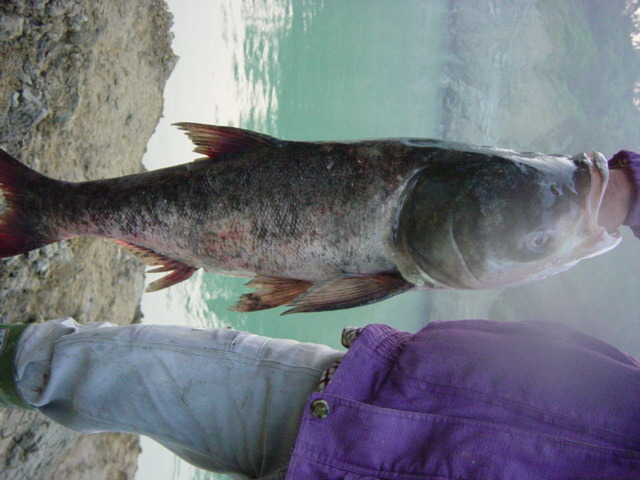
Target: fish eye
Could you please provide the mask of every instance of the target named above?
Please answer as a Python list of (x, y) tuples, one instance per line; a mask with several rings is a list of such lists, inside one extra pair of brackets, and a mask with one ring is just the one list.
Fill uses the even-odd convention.
[(543, 249), (548, 243), (551, 237), (549, 233), (544, 231), (537, 231), (529, 234), (526, 239), (525, 244), (526, 249), (533, 253), (540, 253)]

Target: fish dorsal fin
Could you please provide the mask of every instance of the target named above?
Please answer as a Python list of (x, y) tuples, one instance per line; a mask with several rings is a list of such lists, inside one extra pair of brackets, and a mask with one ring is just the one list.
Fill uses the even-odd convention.
[(183, 122), (173, 124), (187, 133), (186, 134), (196, 146), (194, 151), (213, 159), (226, 154), (238, 154), (245, 153), (262, 148), (280, 145), (281, 141), (273, 137), (264, 134), (233, 127), (217, 126), (195, 123)]
[(117, 245), (133, 254), (147, 265), (157, 267), (146, 273), (155, 273), (170, 272), (169, 274), (149, 284), (146, 290), (148, 292), (158, 291), (183, 281), (192, 276), (197, 269), (187, 265), (177, 260), (172, 259), (147, 248), (131, 243), (120, 240), (113, 240)]
[(312, 283), (307, 281), (294, 279), (258, 276), (245, 284), (246, 286), (257, 289), (251, 293), (243, 294), (237, 302), (229, 309), (233, 311), (244, 312), (257, 311), (280, 306), (291, 303), (294, 299), (303, 294), (308, 290)]
[(388, 274), (361, 275), (348, 274), (328, 281), (313, 285), (308, 291), (291, 302), (292, 308), (282, 314), (287, 314), (305, 312), (315, 312), (348, 308), (370, 304), (413, 289), (414, 285), (406, 281), (398, 274)]

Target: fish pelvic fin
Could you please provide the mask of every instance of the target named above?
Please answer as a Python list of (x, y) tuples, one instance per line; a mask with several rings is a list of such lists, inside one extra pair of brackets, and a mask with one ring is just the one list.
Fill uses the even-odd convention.
[[(149, 284), (145, 291), (150, 292), (158, 291), (186, 280), (192, 276), (198, 269), (184, 265), (181, 266), (176, 268), (167, 275)], [(157, 270), (151, 270), (150, 273), (152, 273)]]
[(228, 154), (237, 154), (246, 153), (267, 147), (279, 146), (282, 142), (278, 139), (264, 134), (233, 127), (217, 126), (196, 123), (182, 122), (173, 124), (185, 132), (192, 142), (196, 145), (195, 152), (205, 155), (211, 159), (215, 159), (220, 156)]
[(149, 284), (145, 291), (150, 292), (158, 291), (176, 284), (188, 279), (198, 270), (196, 268), (189, 266), (177, 260), (172, 259), (156, 252), (148, 248), (132, 243), (127, 242), (120, 240), (113, 240), (116, 244), (134, 255), (147, 265), (155, 268), (151, 269), (146, 273), (157, 273), (170, 272), (169, 274)]
[[(42, 191), (45, 185), (51, 185), (58, 182), (36, 172), (20, 162), (0, 148), (0, 257), (8, 257), (24, 253), (61, 239), (43, 231), (43, 221), (38, 219), (37, 205), (42, 206), (42, 202), (37, 201), (37, 194)], [(31, 199), (30, 205), (26, 205), (27, 199)]]
[(346, 274), (338, 278), (313, 285), (306, 293), (298, 297), (290, 304), (293, 308), (282, 313), (282, 315), (296, 313), (325, 311), (343, 309), (366, 305), (380, 301), (415, 288), (413, 284), (406, 281), (399, 273), (384, 273), (369, 275)]
[(256, 288), (254, 292), (243, 294), (235, 304), (228, 309), (232, 311), (243, 312), (248, 312), (262, 310), (276, 307), (291, 303), (296, 298), (303, 294), (311, 287), (312, 283), (307, 281), (294, 279), (259, 276), (244, 284), (249, 287)]

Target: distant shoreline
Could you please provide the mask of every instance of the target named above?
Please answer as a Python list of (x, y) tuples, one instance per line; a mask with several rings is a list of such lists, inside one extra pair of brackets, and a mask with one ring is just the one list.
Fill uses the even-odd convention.
[[(627, 2), (620, 0), (595, 4), (568, 3), (557, 0), (503, 2), (496, 0), (485, 2), (482, 9), (465, 1), (451, 0), (448, 32), (451, 58), (446, 67), (446, 76), (442, 99), (442, 136), (447, 139), (483, 143), (564, 153), (578, 149), (585, 143), (597, 139), (597, 147), (604, 151), (611, 151), (630, 138), (637, 138), (635, 127), (640, 118), (640, 112), (619, 94), (625, 89), (632, 98), (634, 84), (640, 80), (640, 52), (633, 49), (629, 36), (638, 31), (631, 21), (630, 12), (624, 18), (621, 13)], [(592, 122), (595, 115), (602, 119), (603, 114), (607, 119), (605, 128), (602, 121)], [(602, 98), (593, 98), (594, 89)], [(585, 7), (578, 10), (570, 10), (576, 6)], [(640, 147), (628, 144), (626, 148)]]

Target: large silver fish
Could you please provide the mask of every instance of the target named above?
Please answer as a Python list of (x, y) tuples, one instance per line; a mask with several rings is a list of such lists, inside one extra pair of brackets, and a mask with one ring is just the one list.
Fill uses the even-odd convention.
[(149, 290), (161, 289), (186, 279), (199, 268), (225, 275), (250, 277), (254, 292), (243, 295), (233, 308), (244, 312), (289, 304), (291, 312), (339, 309), (371, 303), (414, 288), (492, 289), (539, 279), (563, 270), (580, 260), (613, 248), (621, 237), (597, 225), (598, 213), (608, 177), (607, 161), (597, 152), (570, 157), (521, 152), (433, 140), (405, 138), (349, 142), (308, 142), (286, 141), (238, 128), (182, 123), (177, 125), (186, 131), (205, 158), (184, 165), (112, 179), (74, 183), (55, 180), (38, 174), (0, 150), (0, 186), (6, 202), (0, 216), (0, 256), (17, 255), (58, 240), (83, 235), (111, 238), (142, 256), (148, 263), (169, 274), (150, 285)]

